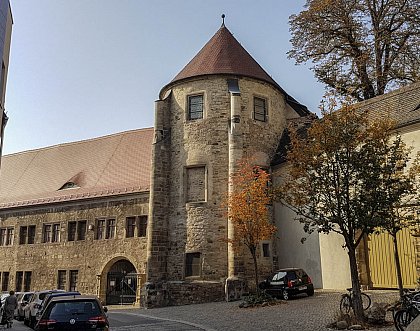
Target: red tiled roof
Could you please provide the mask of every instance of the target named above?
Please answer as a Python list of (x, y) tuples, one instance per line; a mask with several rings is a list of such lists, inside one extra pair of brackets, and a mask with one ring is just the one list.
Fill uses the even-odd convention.
[(221, 27), (192, 60), (178, 73), (174, 79), (161, 90), (161, 95), (165, 90), (176, 82), (191, 78), (205, 75), (226, 74), (249, 77), (264, 81), (269, 83), (281, 91), (285, 96), (286, 100), (301, 116), (305, 116), (309, 114), (307, 108), (285, 92), (272, 78), (253, 58), (223, 24)]
[(276, 86), (278, 85), (252, 57), (233, 36), (229, 30), (223, 25), (199, 52), (178, 74), (171, 83), (187, 78), (203, 75), (220, 74), (232, 74), (245, 76), (259, 79), (270, 83)]
[[(149, 128), (124, 132), (98, 138), (48, 147), (4, 156), (0, 174), (0, 208), (4, 208), (82, 199), (148, 191), (150, 184), (152, 142), (153, 136), (153, 128)], [(77, 184), (75, 188), (61, 189), (68, 181)]]

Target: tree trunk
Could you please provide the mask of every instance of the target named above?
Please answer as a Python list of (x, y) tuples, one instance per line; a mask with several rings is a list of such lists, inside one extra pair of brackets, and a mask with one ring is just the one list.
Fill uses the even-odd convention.
[(356, 249), (352, 247), (347, 247), (348, 251), (350, 266), (352, 284), (353, 296), (352, 300), (353, 308), (354, 313), (357, 320), (361, 322), (365, 320), (362, 303), (360, 285), (359, 276), (356, 257)]
[(250, 251), (252, 255), (254, 264), (255, 280), (256, 288), (256, 292), (258, 296), (260, 293), (259, 284), (258, 284), (259, 282), (258, 277), (259, 279), (258, 272), (258, 266), (256, 254), (256, 247), (250, 247)]
[(401, 269), (400, 261), (399, 256), (398, 248), (397, 237), (396, 233), (391, 235), (393, 238), (394, 248), (394, 252), (395, 266), (396, 268), (398, 285), (400, 297), (401, 299), (403, 296), (403, 285)]

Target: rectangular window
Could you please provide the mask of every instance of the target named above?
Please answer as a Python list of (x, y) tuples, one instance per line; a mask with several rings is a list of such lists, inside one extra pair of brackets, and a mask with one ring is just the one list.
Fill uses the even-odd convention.
[(96, 222), (96, 226), (95, 239), (100, 240), (100, 239), (104, 239), (105, 223), (105, 219), (97, 219)]
[(27, 243), (28, 231), (28, 227), (26, 226), (22, 226), (20, 227), (19, 236), (19, 243), (20, 245), (25, 244)]
[(7, 231), (6, 241), (6, 245), (10, 246), (11, 245), (13, 244), (14, 229), (12, 228), (8, 228)]
[(126, 237), (129, 238), (134, 237), (136, 225), (136, 217), (127, 217), (126, 220)]
[(201, 264), (201, 254), (197, 252), (193, 253), (187, 253), (186, 255), (185, 276), (185, 277), (194, 276), (200, 276)]
[(203, 95), (196, 95), (192, 96), (188, 96), (188, 120), (193, 120), (202, 119), (203, 117)]
[(66, 282), (66, 278), (67, 274), (66, 270), (58, 270), (57, 284), (57, 288), (63, 290), (65, 290)]
[(186, 169), (186, 202), (204, 202), (206, 199), (206, 169), (204, 165), (200, 167), (192, 167)]
[(85, 240), (86, 236), (87, 221), (85, 220), (81, 221), (78, 221), (77, 224), (77, 240)]
[(76, 237), (76, 229), (77, 225), (75, 221), (70, 221), (72, 222), (68, 222), (68, 241), (75, 241)]
[(115, 237), (115, 219), (107, 219), (106, 222), (106, 239), (111, 239)]
[(4, 246), (6, 243), (6, 238), (7, 232), (6, 228), (1, 228), (0, 231), (0, 246)]
[(52, 225), (50, 224), (45, 224), (43, 228), (43, 241), (44, 243), (48, 243), (51, 242), (52, 232)]
[(269, 243), (262, 243), (262, 253), (263, 257), (270, 257), (270, 247)]
[(2, 275), (2, 290), (3, 292), (7, 292), (8, 291), (9, 283), (9, 272), (3, 272)]
[(17, 271), (16, 273), (15, 286), (15, 290), (16, 292), (20, 292), (22, 291), (23, 281), (23, 271)]
[(30, 291), (31, 287), (31, 283), (32, 273), (31, 271), (25, 271), (24, 274), (24, 291), (26, 292)]
[(70, 270), (69, 279), (70, 282), (69, 287), (69, 291), (75, 291), (77, 290), (78, 276), (78, 271), (76, 270)]
[(148, 216), (144, 215), (143, 216), (139, 216), (138, 229), (138, 237), (146, 237), (147, 233), (147, 224)]
[(255, 97), (254, 98), (254, 119), (259, 121), (266, 122), (267, 120), (267, 115), (266, 100), (261, 98)]
[(57, 223), (52, 225), (52, 236), (51, 241), (54, 242), (59, 242), (60, 226), (61, 225)]
[(1, 228), (0, 231), (0, 246), (9, 246), (13, 244), (14, 228)]
[(29, 244), (33, 244), (35, 243), (35, 239), (36, 227), (35, 225), (32, 225), (28, 227), (28, 239), (27, 243)]

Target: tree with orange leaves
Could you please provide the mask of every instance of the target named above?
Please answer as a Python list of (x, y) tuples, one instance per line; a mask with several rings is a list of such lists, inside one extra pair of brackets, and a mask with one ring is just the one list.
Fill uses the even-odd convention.
[(270, 240), (277, 229), (270, 220), (270, 215), (268, 206), (271, 202), (271, 195), (268, 190), (269, 174), (260, 167), (253, 164), (252, 159), (244, 158), (238, 162), (238, 170), (230, 177), (230, 184), (232, 189), (227, 199), (228, 211), (228, 216), (233, 225), (234, 231), (234, 236), (228, 240), (229, 242), (236, 250), (244, 245), (248, 248), (252, 256), (254, 264), (256, 289), (258, 294), (258, 279), (259, 275), (257, 257), (257, 247), (262, 240)]

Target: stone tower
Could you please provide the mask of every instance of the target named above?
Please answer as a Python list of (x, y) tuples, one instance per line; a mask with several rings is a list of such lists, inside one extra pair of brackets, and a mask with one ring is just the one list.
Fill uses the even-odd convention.
[[(222, 23), (221, 28), (173, 80), (163, 88), (155, 105), (155, 133), (153, 151), (148, 237), (147, 279), (144, 302), (147, 307), (221, 300), (225, 297), (225, 285), (238, 279), (246, 279), (253, 272), (251, 260), (244, 256), (238, 258), (225, 240), (233, 235), (233, 227), (229, 223), (223, 203), (226, 195), (232, 189), (229, 185), (229, 176), (235, 169), (236, 163), (242, 156), (255, 157), (261, 167), (269, 169), (271, 159), (276, 151), (287, 120), (308, 115), (308, 110), (287, 94), (262, 68), (239, 43)], [(272, 243), (266, 243), (265, 254), (261, 254), (260, 265), (270, 271), (276, 258)], [(228, 297), (236, 294), (227, 293)]]

